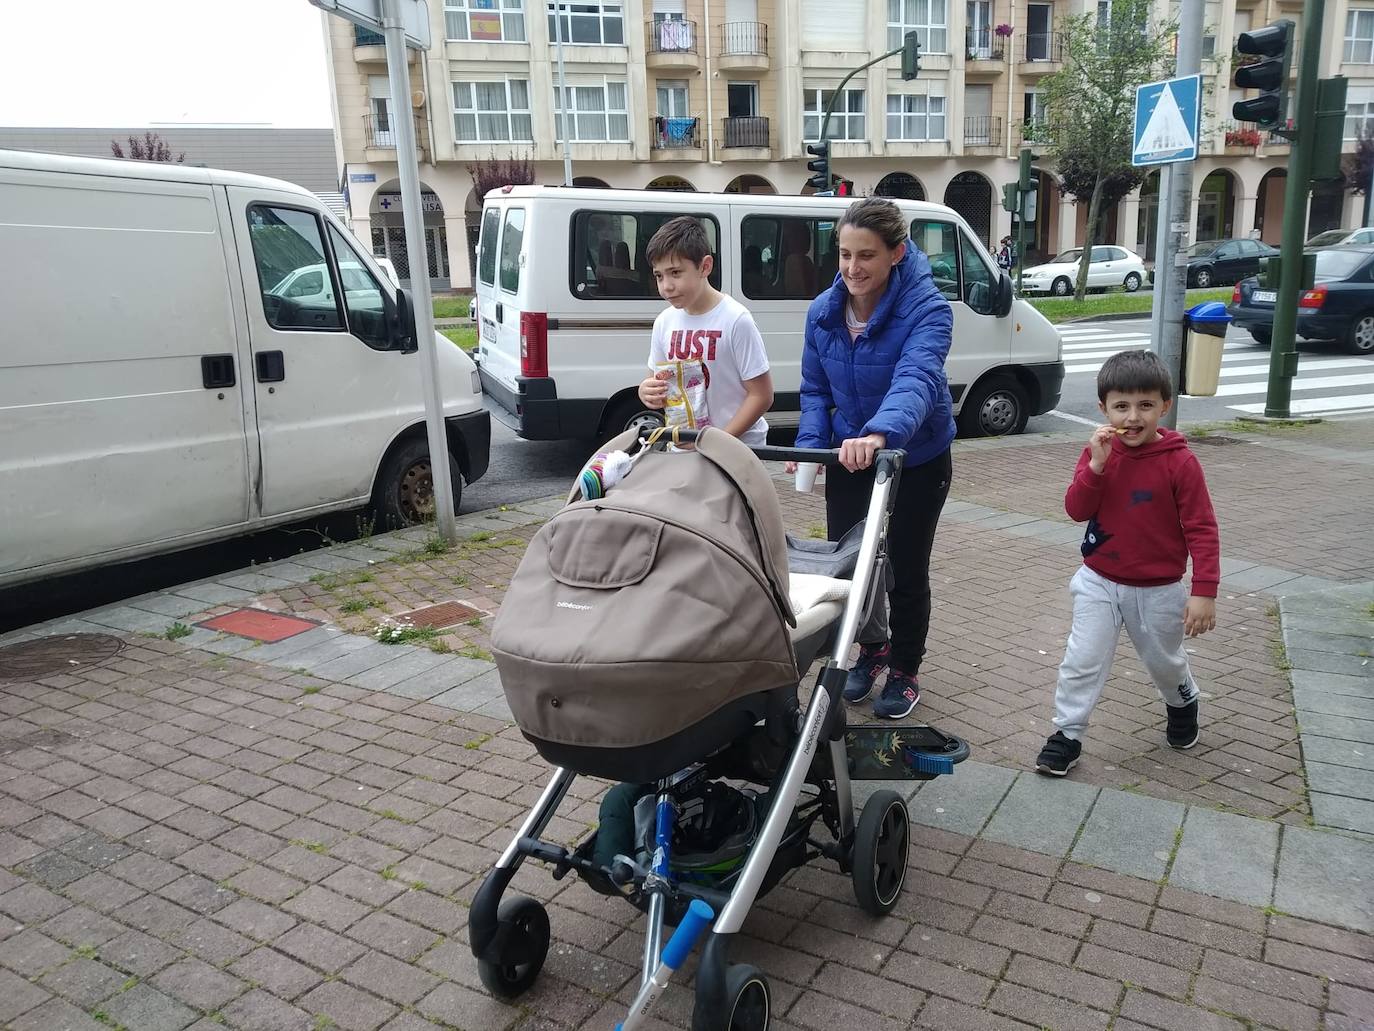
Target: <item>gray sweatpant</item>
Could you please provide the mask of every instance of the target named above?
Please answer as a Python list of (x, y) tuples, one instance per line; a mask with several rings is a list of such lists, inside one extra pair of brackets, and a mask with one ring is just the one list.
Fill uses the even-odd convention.
[(1082, 565), (1070, 583), (1073, 606), (1073, 621), (1055, 692), (1053, 724), (1069, 738), (1080, 740), (1109, 676), (1123, 623), (1139, 656), (1166, 706), (1184, 706), (1198, 698), (1198, 692), (1184, 648), (1184, 615), (1188, 594), (1183, 582), (1154, 587), (1134, 587), (1118, 584)]

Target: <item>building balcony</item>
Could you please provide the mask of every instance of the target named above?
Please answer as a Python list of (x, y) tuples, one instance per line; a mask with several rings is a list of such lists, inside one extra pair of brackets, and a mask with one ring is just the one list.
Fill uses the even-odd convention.
[(651, 147), (654, 159), (675, 158), (697, 161), (702, 159), (701, 149), (703, 144), (701, 119), (694, 117), (673, 117), (655, 116), (650, 119), (650, 137)]
[(742, 70), (765, 71), (770, 67), (768, 48), (768, 27), (765, 23), (749, 22), (732, 22), (721, 25), (721, 44), (718, 54), (718, 65), (723, 70)]
[(1033, 147), (1047, 145), (1050, 141), (1050, 128), (1044, 121), (1022, 121), (1016, 125), (1019, 137), (1019, 142)]
[(999, 148), (1002, 143), (1002, 119), (997, 116), (978, 115), (964, 117), (964, 146), (966, 151), (990, 148)]
[(695, 68), (699, 65), (698, 31), (696, 21), (674, 19), (655, 22), (647, 27), (646, 65), (656, 69)]
[(1047, 74), (1058, 70), (1062, 63), (1064, 44), (1062, 35), (1058, 33), (1028, 33), (1022, 37), (1019, 56), (1022, 63), (1018, 70), (1024, 75), (1036, 75)]
[(353, 26), (354, 46), (354, 60), (359, 63), (385, 63), (385, 42), (382, 34), (357, 26)]
[(745, 148), (767, 150), (769, 146), (769, 118), (762, 116), (732, 116), (723, 118), (722, 147), (733, 149)]
[(966, 74), (973, 75), (985, 74), (996, 75), (1001, 73), (1005, 68), (1006, 41), (989, 27), (966, 29)]
[[(395, 130), (395, 114), (381, 120), (374, 114), (363, 115), (364, 132), (365, 160), (386, 162), (396, 160), (393, 153), (398, 146), (397, 134)], [(425, 131), (424, 119), (416, 113), (413, 117), (418, 161), (429, 161), (429, 144)]]

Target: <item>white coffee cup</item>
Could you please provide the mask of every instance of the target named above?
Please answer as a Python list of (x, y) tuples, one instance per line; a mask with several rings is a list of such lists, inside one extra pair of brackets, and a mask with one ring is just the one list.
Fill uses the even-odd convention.
[(814, 486), (819, 468), (818, 463), (801, 462), (797, 464), (795, 475), (795, 488), (798, 492), (811, 493)]

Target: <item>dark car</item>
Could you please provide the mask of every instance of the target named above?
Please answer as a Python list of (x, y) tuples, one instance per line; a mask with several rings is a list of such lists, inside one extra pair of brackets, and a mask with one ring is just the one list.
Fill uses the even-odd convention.
[(1248, 239), (1231, 239), (1200, 242), (1189, 247), (1185, 253), (1187, 258), (1187, 285), (1201, 288), (1221, 284), (1234, 283), (1248, 276), (1257, 275), (1261, 269), (1260, 260), (1279, 253), (1278, 249), (1262, 242)]
[[(1341, 340), (1353, 354), (1374, 354), (1374, 244), (1333, 248), (1316, 252), (1314, 287), (1299, 294), (1296, 334), (1304, 339)], [(1267, 346), (1271, 343), (1276, 291), (1263, 286), (1253, 277), (1237, 282), (1227, 309), (1236, 325), (1247, 330), (1258, 343)]]

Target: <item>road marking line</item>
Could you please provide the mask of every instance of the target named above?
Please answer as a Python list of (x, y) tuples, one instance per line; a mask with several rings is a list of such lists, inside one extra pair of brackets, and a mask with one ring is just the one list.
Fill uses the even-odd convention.
[(1044, 414), (1073, 422), (1095, 427), (1101, 424), (1099, 422), (1076, 415), (1055, 409)]

